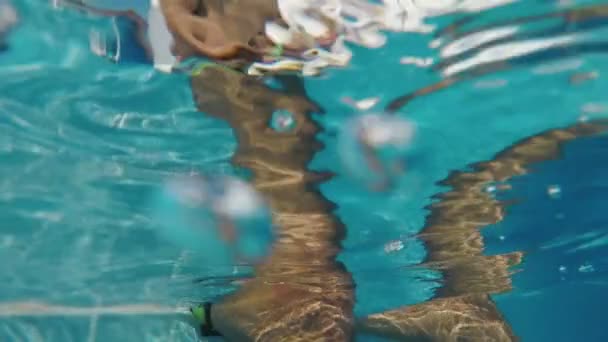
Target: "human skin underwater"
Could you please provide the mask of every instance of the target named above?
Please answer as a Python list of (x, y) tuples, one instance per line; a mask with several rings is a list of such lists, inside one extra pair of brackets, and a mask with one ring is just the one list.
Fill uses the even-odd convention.
[[(334, 205), (315, 189), (329, 174), (310, 171), (306, 168), (314, 154), (324, 146), (315, 138), (320, 128), (311, 118), (311, 113), (321, 110), (306, 97), (301, 80), (293, 76), (278, 77), (278, 81), (284, 84), (285, 91), (272, 90), (258, 79), (220, 67), (208, 67), (192, 79), (193, 94), (199, 110), (227, 121), (235, 131), (238, 147), (233, 159), (236, 166), (246, 168), (252, 172), (252, 184), (267, 200), (271, 208), (277, 237), (270, 256), (255, 269), (255, 277), (247, 282), (235, 293), (214, 304), (212, 314), (213, 326), (229, 340), (277, 340), (299, 338), (303, 340), (349, 340), (353, 334), (354, 323), (353, 314), (354, 296), (351, 276), (336, 258), (340, 250), (339, 242), (344, 236), (344, 226), (333, 213)], [(278, 132), (268, 126), (273, 112), (278, 109), (286, 110), (293, 114), (296, 124), (290, 132)]]

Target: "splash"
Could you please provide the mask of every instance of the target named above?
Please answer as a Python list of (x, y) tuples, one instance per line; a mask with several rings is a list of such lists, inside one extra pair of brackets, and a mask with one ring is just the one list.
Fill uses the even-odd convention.
[[(435, 30), (435, 26), (428, 24), (427, 19), (457, 12), (472, 12), (507, 4), (514, 0), (470, 1), (449, 0), (430, 3), (413, 0), (385, 0), (381, 1), (353, 0), (276, 0), (276, 11), (265, 2), (246, 10), (239, 7), (224, 11), (211, 5), (210, 10), (218, 12), (219, 17), (190, 12), (188, 5), (168, 0), (151, 2), (148, 13), (142, 16), (132, 11), (117, 11), (91, 7), (80, 0), (63, 0), (54, 2), (78, 8), (97, 15), (113, 17), (110, 29), (105, 33), (93, 32), (90, 38), (93, 53), (115, 60), (153, 63), (156, 69), (165, 72), (180, 70), (180, 63), (193, 55), (193, 50), (209, 58), (225, 60), (240, 59), (238, 51), (249, 50), (256, 58), (248, 58), (246, 72), (250, 75), (260, 76), (281, 73), (297, 73), (306, 76), (317, 76), (329, 67), (347, 67), (354, 56), (348, 44), (376, 50), (386, 45), (388, 32), (428, 33)], [(244, 21), (246, 16), (243, 11), (250, 14), (260, 35), (252, 37)], [(212, 33), (213, 44), (197, 36), (205, 37)], [(232, 25), (240, 34), (235, 36), (230, 32)], [(413, 63), (429, 65), (430, 61), (424, 60)], [(197, 24), (185, 24), (189, 19)], [(406, 64), (413, 61), (405, 60)]]
[(381, 48), (387, 43), (386, 32), (407, 32), (428, 33), (434, 30), (435, 26), (426, 23), (426, 19), (456, 12), (473, 12), (510, 3), (514, 0), (479, 1), (475, 0), (466, 1), (452, 0), (433, 2), (423, 2), (412, 0), (384, 0), (380, 2), (372, 2), (365, 0), (277, 0), (281, 19), (266, 23), (265, 34), (277, 46), (299, 52), (287, 57), (281, 54), (270, 62), (253, 63), (247, 72), (252, 75), (260, 75), (282, 71), (299, 71), (305, 76), (319, 75), (328, 66), (342, 67), (348, 65), (352, 57), (352, 53), (345, 42), (367, 48)]

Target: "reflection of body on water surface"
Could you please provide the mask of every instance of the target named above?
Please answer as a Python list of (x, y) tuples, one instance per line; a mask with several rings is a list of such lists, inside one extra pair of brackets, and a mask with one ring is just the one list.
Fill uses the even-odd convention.
[[(471, 16), (457, 22), (441, 30), (436, 40), (440, 42), (439, 51), (442, 59), (431, 68), (443, 74), (444, 78), (440, 81), (394, 99), (387, 105), (386, 110), (390, 112), (397, 111), (415, 98), (442, 90), (453, 85), (497, 72), (509, 70), (519, 67), (550, 63), (588, 54), (604, 53), (608, 52), (602, 29), (608, 26), (608, 6), (604, 5), (591, 6), (513, 19), (473, 28), (480, 16)], [(574, 82), (583, 78), (576, 77)]]

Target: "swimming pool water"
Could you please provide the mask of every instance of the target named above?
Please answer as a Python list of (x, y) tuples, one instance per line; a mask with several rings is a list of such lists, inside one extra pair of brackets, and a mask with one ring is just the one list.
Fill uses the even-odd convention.
[[(237, 145), (228, 124), (196, 111), (186, 76), (158, 74), (145, 65), (115, 65), (92, 55), (88, 49), (88, 28), (99, 21), (70, 11), (54, 11), (46, 2), (15, 0), (23, 22), (10, 38), (10, 50), (0, 56), (0, 254), (5, 262), (0, 265), (0, 337), (9, 341), (143, 341), (195, 341), (193, 330), (165, 311), (156, 315), (45, 317), (7, 317), (4, 303), (42, 301), (61, 306), (81, 306), (154, 304), (170, 308), (190, 301), (211, 300), (234, 289), (224, 283), (204, 287), (192, 281), (202, 276), (228, 275), (226, 270), (210, 267), (157, 237), (144, 204), (155, 187), (173, 173), (195, 171), (234, 173), (230, 159)], [(577, 44), (583, 41), (606, 45), (606, 17), (590, 28), (560, 27), (547, 37), (535, 36), (546, 22), (504, 26), (520, 30), (513, 39), (493, 44), (498, 47), (527, 39), (562, 39), (568, 48), (535, 57), (531, 51), (522, 52), (524, 58), (511, 58), (506, 70), (477, 75), (438, 92), (416, 98), (398, 112), (417, 123), (417, 135), (408, 158), (408, 170), (390, 194), (373, 194), (340, 176), (320, 186), (323, 193), (338, 205), (338, 214), (349, 230), (340, 258), (356, 280), (357, 317), (430, 299), (442, 280), (435, 272), (404, 267), (419, 264), (426, 254), (421, 242), (407, 238), (422, 229), (432, 196), (447, 189), (436, 184), (452, 170), (466, 170), (470, 163), (489, 159), (516, 141), (549, 129), (570, 125), (584, 116), (604, 117), (608, 66), (604, 52)], [(603, 198), (605, 136), (569, 143), (563, 159), (539, 164), (534, 173), (512, 179), (509, 196), (523, 200), (510, 208), (504, 221), (483, 230), (488, 255), (522, 250), (527, 255), (514, 278), (514, 291), (496, 296), (499, 307), (523, 341), (571, 341), (583, 335), (586, 341), (604, 341), (608, 335), (602, 325), (602, 308), (606, 303), (607, 229), (604, 225)], [(354, 59), (348, 68), (330, 70), (322, 77), (306, 79), (307, 92), (327, 113), (316, 117), (326, 130), (319, 137), (327, 147), (314, 158), (311, 169), (340, 171), (336, 158), (335, 133), (355, 111), (340, 99), (379, 97), (380, 101), (372, 110), (379, 110), (396, 97), (449, 77), (437, 70), (399, 63), (404, 55), (446, 61), (440, 50), (429, 47), (435, 36), (394, 33), (386, 47), (374, 51), (353, 47)], [(466, 31), (507, 20), (601, 1), (538, 1), (523, 1), (484, 12), (464, 27)], [(494, 61), (522, 47), (509, 45), (507, 50), (492, 53), (482, 44), (482, 48), (465, 50), (452, 70), (469, 70), (479, 63), (476, 54)], [(578, 85), (567, 82), (573, 73), (598, 71), (600, 77)], [(405, 249), (386, 254), (385, 244), (402, 238)], [(559, 199), (547, 195), (547, 188), (557, 183), (562, 191)], [(459, 16), (448, 16), (431, 21), (443, 28)], [(599, 110), (587, 114), (592, 103)]]
[[(499, 253), (511, 248), (528, 251), (521, 271), (514, 276), (516, 290), (498, 297), (499, 306), (507, 316), (516, 331), (524, 331), (528, 340), (542, 341), (547, 340), (572, 341), (584, 336), (585, 340), (600, 341), (605, 339), (607, 331), (602, 327), (600, 309), (606, 302), (604, 292), (606, 284), (606, 251), (607, 235), (604, 226), (607, 218), (602, 206), (606, 181), (602, 175), (607, 167), (602, 157), (608, 147), (608, 141), (605, 136), (586, 138), (568, 144), (564, 152), (563, 159), (545, 162), (537, 166), (534, 173), (512, 180), (513, 190), (509, 197), (520, 199), (521, 203), (513, 206), (503, 222), (485, 231), (488, 252)], [(554, 194), (549, 196), (546, 189), (552, 189)]]

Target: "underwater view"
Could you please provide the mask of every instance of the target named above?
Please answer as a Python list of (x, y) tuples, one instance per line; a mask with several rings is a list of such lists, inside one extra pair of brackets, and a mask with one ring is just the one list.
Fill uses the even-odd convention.
[(0, 342), (200, 341), (608, 341), (603, 309), (608, 305), (608, 211), (603, 211), (608, 183), (608, 93), (608, 2), (589, 0), (0, 0), (0, 315)]

